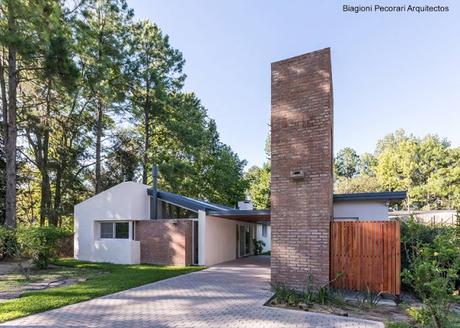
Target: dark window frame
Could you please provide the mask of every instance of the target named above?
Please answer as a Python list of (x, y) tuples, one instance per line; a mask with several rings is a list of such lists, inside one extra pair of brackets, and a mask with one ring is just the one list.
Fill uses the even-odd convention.
[[(129, 222), (114, 222), (115, 228), (114, 227), (115, 233), (114, 239), (129, 239)], [(126, 225), (126, 230), (118, 230), (118, 226), (119, 227), (123, 225)]]
[[(113, 227), (113, 222), (101, 222), (100, 225), (100, 238), (103, 239), (112, 239), (114, 238)], [(103, 227), (104, 225), (106, 228), (105, 230)], [(110, 229), (107, 228), (111, 227), (110, 228)], [(104, 230), (106, 231), (103, 231)]]
[[(119, 221), (121, 222), (113, 221), (109, 221), (107, 222), (99, 222), (100, 224), (99, 238), (102, 239), (128, 239), (129, 241), (129, 228), (130, 222), (128, 221)], [(117, 232), (117, 225), (118, 227), (121, 225), (126, 225), (127, 230), (118, 230)], [(108, 232), (108, 229), (104, 229), (107, 231), (103, 231), (103, 227), (105, 224), (106, 228), (109, 224), (111, 227), (111, 233)]]

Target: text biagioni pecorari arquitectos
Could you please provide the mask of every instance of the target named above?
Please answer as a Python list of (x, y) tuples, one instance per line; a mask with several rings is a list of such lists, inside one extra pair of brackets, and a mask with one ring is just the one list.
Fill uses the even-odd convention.
[(343, 12), (357, 13), (374, 12), (379, 12), (383, 13), (388, 12), (405, 12), (424, 13), (449, 12), (449, 6), (435, 5), (436, 6), (428, 5), (404, 5), (396, 6), (380, 5), (374, 4), (376, 5), (343, 5)]

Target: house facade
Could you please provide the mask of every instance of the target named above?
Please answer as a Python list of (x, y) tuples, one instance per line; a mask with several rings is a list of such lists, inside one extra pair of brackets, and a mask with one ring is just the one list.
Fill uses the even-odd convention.
[[(236, 209), (225, 206), (198, 200), (167, 192), (157, 191), (156, 204), (156, 218), (152, 212), (154, 199), (151, 186), (133, 182), (123, 182), (75, 206), (75, 238), (74, 242), (75, 258), (88, 261), (128, 264), (145, 263), (171, 265), (204, 265), (208, 266), (254, 254), (254, 240), (262, 240), (265, 245), (263, 251), (271, 251), (271, 237), (270, 210), (251, 210), (252, 206), (245, 209)], [(333, 209), (341, 216), (336, 219), (344, 220), (388, 219), (388, 201), (401, 199), (405, 193), (368, 193), (364, 194), (336, 195)]]
[[(166, 192), (157, 191), (155, 198), (149, 186), (133, 182), (123, 182), (75, 206), (74, 215), (75, 220), (74, 255), (78, 260), (109, 262), (127, 264), (146, 263), (172, 265), (211, 265), (254, 254), (254, 245), (253, 241), (256, 237), (257, 223), (269, 222), (269, 211), (239, 210)], [(152, 202), (156, 202), (156, 216), (152, 211)]]
[(271, 210), (254, 210), (242, 203), (239, 208), (233, 208), (162, 191), (156, 189), (156, 172), (153, 187), (133, 182), (123, 182), (75, 206), (75, 258), (90, 261), (104, 261), (116, 263), (145, 263), (175, 265), (211, 265), (254, 254), (254, 240), (262, 240), (266, 244), (264, 251), (271, 251), (271, 283), (302, 289), (310, 276), (319, 285), (329, 282), (330, 276), (330, 228), (332, 220), (388, 220), (388, 202), (404, 200), (405, 192), (362, 193), (356, 194), (333, 195), (333, 175), (332, 171), (333, 151), (333, 106), (331, 61), (329, 48), (280, 61), (272, 64), (271, 159)]

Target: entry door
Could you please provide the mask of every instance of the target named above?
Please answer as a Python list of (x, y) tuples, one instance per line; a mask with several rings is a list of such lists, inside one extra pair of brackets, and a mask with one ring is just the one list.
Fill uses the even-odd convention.
[(199, 221), (195, 220), (193, 221), (192, 222), (193, 227), (192, 232), (192, 263), (193, 265), (197, 265), (199, 264), (199, 260), (198, 256), (199, 252), (198, 245), (198, 237), (199, 233), (198, 226), (198, 222)]

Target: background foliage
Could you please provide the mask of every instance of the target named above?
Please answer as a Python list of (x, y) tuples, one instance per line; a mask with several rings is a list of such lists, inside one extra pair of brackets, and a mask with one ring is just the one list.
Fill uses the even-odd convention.
[[(405, 204), (397, 204), (400, 208), (421, 209), (460, 209), (460, 148), (453, 148), (448, 141), (435, 135), (428, 135), (422, 138), (409, 135), (403, 130), (397, 130), (378, 141), (374, 152), (359, 155), (354, 149), (348, 147), (338, 151), (334, 161), (334, 193), (378, 192), (383, 191), (408, 191), (408, 196)], [(257, 208), (269, 208), (269, 198), (270, 162), (268, 161), (261, 167), (251, 167), (246, 176), (250, 184), (249, 192)]]
[[(133, 12), (124, 0), (57, 1), (6, 0), (0, 2), (0, 85), (2, 112), (0, 163), (0, 223), (5, 221), (5, 204), (16, 207), (16, 216), (8, 214), (7, 225), (42, 225), (72, 226), (73, 205), (118, 183), (129, 180), (151, 183), (150, 172), (154, 164), (159, 165), (160, 175), (159, 185), (161, 189), (232, 206), (243, 199), (247, 184), (243, 177), (244, 162), (231, 148), (220, 141), (215, 122), (209, 118), (197, 95), (182, 91), (186, 75), (182, 72), (185, 61), (181, 52), (171, 46), (169, 39), (153, 21), (133, 21)], [(5, 164), (11, 163), (12, 157), (18, 168)], [(6, 194), (9, 201), (1, 198)]]
[(421, 299), (423, 303), (422, 308), (411, 308), (409, 312), (414, 319), (423, 326), (430, 327), (450, 327), (452, 323), (452, 317), (457, 314), (452, 311), (452, 305), (459, 301), (458, 288), (460, 281), (459, 275), (460, 271), (460, 231), (458, 226), (445, 226), (433, 227), (421, 224), (412, 219), (402, 223), (401, 236), (401, 250), (403, 271), (402, 275), (403, 283)]

